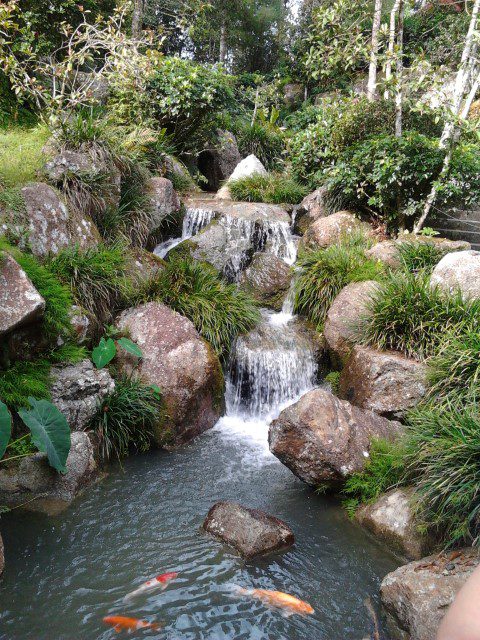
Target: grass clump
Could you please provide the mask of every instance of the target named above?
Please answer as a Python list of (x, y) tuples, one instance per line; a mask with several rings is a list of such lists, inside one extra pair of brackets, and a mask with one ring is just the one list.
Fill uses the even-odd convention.
[(31, 128), (14, 127), (4, 130), (0, 130), (0, 183), (7, 187), (21, 186), (28, 182), (36, 179), (37, 173), (42, 167), (45, 161), (43, 149), (50, 135), (46, 126), (38, 125)]
[(338, 394), (339, 391), (341, 371), (331, 371), (325, 376), (324, 381), (330, 385), (331, 391), (334, 394)]
[(410, 273), (418, 273), (422, 271), (426, 273), (430, 274), (446, 252), (433, 243), (425, 242), (408, 241), (399, 243), (398, 248), (403, 268)]
[(378, 279), (382, 272), (381, 266), (378, 261), (367, 259), (364, 252), (370, 245), (364, 235), (354, 234), (350, 236), (345, 236), (340, 242), (325, 249), (310, 251), (301, 256), (298, 263), (300, 270), (296, 283), (295, 311), (306, 316), (309, 320), (315, 324), (318, 330), (322, 330), (328, 311), (333, 301), (343, 288), (350, 283), (374, 279)]
[(148, 289), (141, 294), (143, 299), (157, 299), (191, 320), (201, 335), (212, 344), (218, 355), (225, 356), (228, 352), (232, 342), (237, 335), (247, 332), (260, 320), (260, 314), (255, 300), (232, 284), (227, 284), (219, 275), (215, 268), (206, 263), (198, 262), (189, 257), (178, 256), (170, 259), (163, 270), (148, 284)]
[(274, 204), (297, 204), (301, 202), (308, 192), (307, 188), (297, 182), (293, 178), (280, 174), (271, 174), (264, 176), (257, 174), (251, 176), (229, 182), (228, 186), (232, 195), (233, 199), (246, 202), (262, 202)]
[(436, 406), (432, 403), (412, 411), (409, 416), (408, 449), (406, 460), (408, 474), (415, 487), (415, 498), (417, 514), (426, 526), (434, 531), (442, 542), (449, 544), (463, 542), (478, 545), (480, 532), (479, 520), (480, 506), (480, 419), (477, 405), (471, 405), (462, 409), (447, 405)]
[(132, 378), (120, 377), (116, 382), (115, 389), (103, 399), (90, 423), (90, 427), (99, 435), (101, 449), (104, 460), (115, 456), (119, 459), (128, 455), (130, 447), (143, 452), (150, 448), (156, 426), (164, 420), (164, 412), (162, 398), (158, 390)]
[(383, 493), (396, 486), (402, 481), (405, 472), (404, 461), (404, 445), (398, 441), (394, 443), (381, 439), (374, 439), (371, 444), (370, 457), (364, 469), (351, 475), (345, 485), (342, 492), (345, 497), (344, 506), (352, 517), (360, 504), (373, 502)]
[(366, 315), (361, 319), (356, 329), (358, 340), (368, 346), (372, 346), (381, 350), (395, 350), (421, 360), (436, 353), (441, 346), (446, 334), (459, 336), (463, 333), (480, 328), (480, 300), (463, 301), (461, 294), (446, 295), (437, 288), (431, 287), (428, 275), (421, 273), (417, 275), (400, 272), (395, 272), (387, 275), (373, 294)]
[(50, 258), (47, 264), (49, 269), (58, 277), (61, 282), (68, 286), (79, 305), (91, 313), (97, 320), (101, 321), (109, 317), (114, 305), (129, 286), (126, 276), (127, 268), (127, 260), (125, 248), (119, 244), (109, 246), (102, 244), (83, 250), (77, 245), (64, 249)]
[(0, 400), (4, 402), (10, 409), (15, 410), (25, 407), (29, 407), (28, 396), (38, 399), (50, 399), (50, 390), (51, 380), (50, 371), (51, 365), (47, 358), (43, 358), (38, 360), (30, 362), (17, 362), (5, 370), (0, 371)]

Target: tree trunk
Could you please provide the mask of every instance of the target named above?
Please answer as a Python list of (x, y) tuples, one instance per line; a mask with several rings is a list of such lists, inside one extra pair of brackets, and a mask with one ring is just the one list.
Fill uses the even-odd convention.
[(367, 96), (368, 100), (373, 101), (375, 100), (377, 91), (377, 67), (379, 44), (379, 34), (381, 21), (382, 7), (382, 0), (375, 0), (375, 4), (371, 43), (371, 48), (368, 83), (367, 88)]
[(221, 25), (220, 34), (219, 59), (220, 64), (224, 65), (226, 61), (227, 55), (227, 33), (226, 24), (224, 20)]
[(398, 47), (396, 66), (396, 85), (395, 112), (395, 133), (396, 137), (401, 137), (403, 130), (403, 43), (404, 21), (405, 7), (404, 0), (400, 0), (398, 10), (397, 48)]
[[(420, 232), (434, 205), (438, 194), (438, 187), (448, 174), (454, 149), (459, 137), (459, 131), (458, 119), (467, 117), (480, 82), (478, 74), (471, 79), (471, 85), (469, 89), (472, 67), (472, 59), (476, 54), (477, 46), (475, 42), (475, 36), (478, 29), (478, 23), (480, 8), (480, 0), (475, 0), (468, 31), (460, 64), (456, 78), (454, 95), (452, 100), (450, 116), (445, 124), (440, 143), (440, 148), (446, 150), (443, 166), (439, 177), (435, 182), (429, 195), (426, 200), (423, 212), (414, 228), (414, 233)], [(469, 92), (465, 99), (465, 95), (468, 90)]]
[(144, 8), (144, 0), (134, 0), (134, 7), (132, 17), (132, 34), (133, 38), (139, 38), (142, 28), (143, 24)]
[(388, 83), (391, 81), (392, 75), (392, 69), (394, 54), (396, 35), (396, 20), (399, 8), (400, 0), (395, 0), (395, 2), (390, 15), (389, 38), (387, 57), (385, 72), (385, 77), (387, 85), (387, 88), (384, 93), (384, 97), (387, 101), (389, 97)]

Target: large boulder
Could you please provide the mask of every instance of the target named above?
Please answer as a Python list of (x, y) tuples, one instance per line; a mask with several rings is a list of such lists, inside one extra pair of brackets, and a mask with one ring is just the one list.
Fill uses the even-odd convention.
[(359, 523), (373, 534), (376, 539), (385, 542), (393, 551), (401, 554), (410, 560), (419, 559), (431, 550), (431, 539), (419, 532), (418, 525), (415, 519), (411, 505), (411, 490), (400, 488), (391, 491), (383, 495), (373, 503), (361, 506), (354, 516)]
[(356, 233), (362, 233), (370, 237), (374, 235), (372, 227), (367, 223), (360, 220), (352, 213), (348, 211), (341, 211), (324, 217), (320, 217), (308, 227), (302, 240), (303, 247), (307, 249), (321, 249), (337, 243), (344, 237)]
[(304, 235), (309, 227), (317, 220), (328, 216), (329, 212), (325, 202), (325, 197), (326, 191), (325, 187), (321, 187), (306, 196), (297, 209), (295, 214), (294, 231), (300, 235)]
[(478, 551), (471, 548), (426, 558), (408, 564), (387, 575), (381, 584), (381, 600), (386, 619), (389, 636), (392, 640), (435, 640), (441, 622), (448, 608), (461, 588), (480, 562)]
[(147, 193), (150, 205), (149, 228), (149, 232), (151, 233), (158, 229), (166, 219), (178, 213), (182, 207), (178, 196), (174, 189), (171, 181), (163, 177), (152, 177), (147, 184)]
[(96, 369), (90, 360), (85, 360), (77, 364), (60, 367), (53, 367), (51, 371), (52, 380), (51, 393), (52, 401), (65, 416), (72, 431), (82, 431), (86, 429), (97, 410), (98, 406), (102, 399), (114, 390), (115, 384), (107, 369)]
[(1, 535), (0, 536), (0, 576), (1, 576), (3, 572), (5, 567), (4, 548), (3, 541)]
[(198, 165), (199, 171), (207, 178), (208, 191), (217, 191), (220, 187), (231, 175), (241, 160), (241, 156), (239, 152), (235, 137), (231, 132), (218, 130), (217, 135), (217, 140), (213, 147), (205, 150), (200, 153), (198, 159)]
[(273, 254), (263, 253), (256, 253), (250, 265), (241, 275), (239, 282), (241, 288), (252, 295), (262, 306), (278, 311), (280, 311), (291, 284), (292, 278), (292, 270), (285, 262)]
[(230, 182), (251, 177), (255, 175), (266, 176), (269, 174), (261, 162), (254, 154), (251, 154), (237, 164), (227, 181), (218, 192), (215, 199), (222, 200), (231, 200), (231, 194), (228, 186)]
[(480, 299), (480, 252), (471, 250), (446, 254), (435, 268), (431, 277), (431, 287), (438, 287), (446, 293), (453, 294), (459, 290), (465, 299)]
[(256, 509), (249, 509), (237, 503), (221, 501), (215, 504), (210, 510), (203, 525), (204, 530), (238, 551), (243, 558), (250, 559), (260, 555), (284, 550), (294, 545), (294, 534), (287, 524), (276, 518)]
[[(223, 407), (223, 376), (220, 363), (211, 346), (202, 339), (191, 322), (186, 318), (159, 303), (152, 302), (124, 311), (117, 320), (119, 330), (127, 332), (143, 351), (142, 361), (134, 360), (126, 353), (120, 353), (117, 358), (119, 370), (128, 374), (134, 372), (147, 383), (159, 385), (168, 418), (169, 440), (168, 444), (179, 445), (186, 442), (210, 428), (219, 420)], [(156, 442), (160, 445), (166, 445), (166, 426), (159, 421), (155, 434)]]
[(314, 389), (303, 396), (298, 402), (284, 410), (276, 420), (272, 422), (269, 432), (269, 443), (271, 452), (296, 475), (309, 485), (335, 488), (342, 486), (348, 476), (363, 469), (369, 456), (370, 444), (373, 438), (393, 439), (402, 432), (401, 424), (390, 421), (371, 412), (362, 410), (345, 401), (339, 399), (325, 389)]
[(25, 273), (14, 259), (8, 253), (0, 253), (0, 335), (7, 333), (19, 327), (40, 319), (43, 315), (45, 307), (45, 302)]
[(30, 183), (21, 189), (21, 194), (23, 201), (22, 211), (12, 211), (5, 208), (0, 210), (0, 227), (18, 237), (21, 245), (26, 244), (34, 255), (44, 258), (50, 254), (57, 254), (60, 250), (72, 245), (77, 244), (82, 248), (96, 245), (101, 239), (99, 232), (89, 216), (68, 210), (58, 191), (45, 183)]
[(401, 418), (407, 410), (415, 406), (425, 396), (427, 388), (426, 369), (424, 364), (395, 352), (386, 352), (358, 345), (353, 348), (340, 377), (339, 395), (353, 404), (362, 408), (371, 410), (387, 417)]
[(81, 432), (73, 432), (71, 438), (71, 449), (66, 463), (67, 473), (63, 476), (50, 467), (45, 454), (37, 453), (27, 457), (0, 465), (0, 504), (4, 504), (9, 507), (23, 506), (29, 510), (37, 511), (53, 515), (61, 512), (72, 502), (77, 495), (96, 479), (98, 472), (97, 464), (95, 458), (95, 449), (87, 433)]
[(327, 343), (333, 364), (340, 368), (348, 357), (352, 348), (355, 338), (356, 327), (362, 315), (366, 313), (372, 296), (378, 286), (374, 280), (356, 283), (351, 283), (341, 291), (332, 304), (328, 312), (324, 328), (324, 336)]

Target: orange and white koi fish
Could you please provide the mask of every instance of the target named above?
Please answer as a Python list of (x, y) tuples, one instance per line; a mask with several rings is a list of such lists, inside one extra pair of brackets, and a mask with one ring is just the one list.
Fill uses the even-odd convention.
[(103, 622), (113, 627), (117, 633), (124, 631), (131, 632), (142, 629), (160, 630), (161, 625), (157, 623), (152, 623), (134, 618), (122, 616), (108, 616), (103, 618)]
[(170, 572), (158, 576), (148, 581), (143, 584), (138, 588), (125, 596), (124, 601), (129, 600), (143, 594), (153, 592), (157, 590), (165, 590), (171, 581), (178, 577), (178, 572)]
[(281, 609), (285, 616), (289, 616), (294, 614), (307, 615), (313, 614), (314, 610), (311, 605), (291, 595), (282, 592), (259, 589), (245, 589), (240, 586), (235, 588), (237, 594), (254, 598), (260, 600), (265, 604), (269, 606)]

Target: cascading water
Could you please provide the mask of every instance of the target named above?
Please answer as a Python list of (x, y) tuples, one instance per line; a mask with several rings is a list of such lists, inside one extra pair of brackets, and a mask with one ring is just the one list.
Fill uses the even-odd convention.
[(215, 211), (211, 209), (207, 209), (194, 207), (187, 207), (182, 226), (182, 233), (181, 237), (171, 238), (161, 243), (155, 248), (154, 253), (162, 259), (175, 247), (183, 241), (192, 237), (198, 233), (212, 221), (215, 215)]

